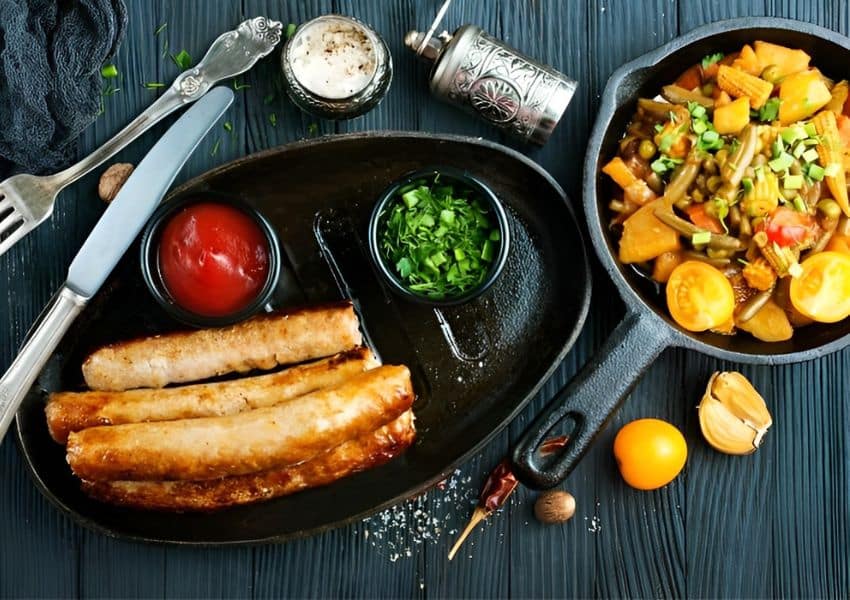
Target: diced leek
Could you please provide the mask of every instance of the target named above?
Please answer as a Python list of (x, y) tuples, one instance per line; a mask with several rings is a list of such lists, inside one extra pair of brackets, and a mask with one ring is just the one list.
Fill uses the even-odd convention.
[(811, 163), (818, 159), (818, 153), (816, 149), (810, 148), (803, 153), (802, 157), (804, 161)]
[(804, 181), (803, 175), (788, 175), (783, 178), (783, 188), (790, 190), (798, 190), (802, 188)]
[(809, 165), (807, 173), (808, 177), (815, 181), (821, 181), (825, 174), (825, 169), (819, 165), (813, 163)]
[(778, 157), (768, 162), (769, 167), (775, 172), (779, 172), (787, 170), (793, 164), (794, 160), (792, 156), (786, 152), (782, 152)]
[(698, 245), (707, 244), (711, 239), (711, 233), (707, 231), (702, 231), (693, 234), (691, 240), (693, 245)]

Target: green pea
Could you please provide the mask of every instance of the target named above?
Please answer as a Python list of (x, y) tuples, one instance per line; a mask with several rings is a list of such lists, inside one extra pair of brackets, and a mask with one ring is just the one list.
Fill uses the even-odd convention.
[(639, 148), (639, 156), (645, 160), (649, 160), (655, 156), (656, 150), (656, 146), (650, 139), (645, 139), (641, 141)]
[(829, 219), (837, 219), (841, 216), (842, 212), (837, 202), (831, 199), (822, 199), (817, 205), (818, 210), (826, 217)]

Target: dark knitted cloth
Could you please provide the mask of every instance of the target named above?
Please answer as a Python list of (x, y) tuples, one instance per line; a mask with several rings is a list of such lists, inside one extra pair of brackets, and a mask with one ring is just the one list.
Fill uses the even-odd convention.
[(99, 71), (115, 52), (124, 34), (127, 16), (123, 0), (0, 0), (0, 179), (14, 172), (44, 173), (54, 171), (69, 161), (77, 137), (95, 118), (100, 109), (104, 82)]

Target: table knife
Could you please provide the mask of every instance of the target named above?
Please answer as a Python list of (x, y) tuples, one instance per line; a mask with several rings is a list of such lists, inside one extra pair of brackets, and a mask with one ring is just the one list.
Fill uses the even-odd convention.
[(233, 91), (220, 87), (212, 90), (172, 125), (136, 168), (98, 222), (69, 267), (67, 279), (42, 314), (36, 327), (12, 364), (0, 380), (0, 441), (5, 435), (18, 408), (47, 361), (72, 323), (110, 274), (162, 199), (187, 159), (233, 101)]

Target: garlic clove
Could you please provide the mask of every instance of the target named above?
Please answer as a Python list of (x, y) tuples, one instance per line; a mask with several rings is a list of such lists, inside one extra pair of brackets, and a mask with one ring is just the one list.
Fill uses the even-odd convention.
[(736, 455), (750, 454), (758, 448), (767, 430), (772, 424), (771, 416), (762, 397), (742, 374), (735, 372), (715, 372), (710, 379), (706, 391), (698, 408), (701, 431), (707, 442), (718, 451)]

